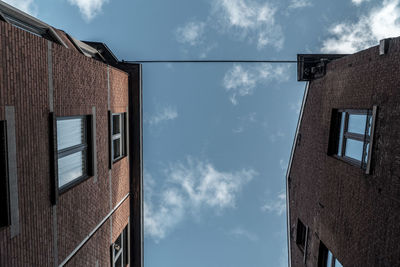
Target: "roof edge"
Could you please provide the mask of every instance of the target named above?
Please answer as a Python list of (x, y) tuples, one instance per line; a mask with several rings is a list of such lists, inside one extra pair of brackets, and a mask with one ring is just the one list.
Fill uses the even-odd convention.
[[(58, 34), (57, 34), (53, 28), (53, 27), (21, 10), (14, 7), (2, 1), (0, 1), (0, 11), (2, 12), (2, 16), (0, 17), (4, 17), (4, 14), (7, 14), (17, 19), (33, 26), (46, 29), (51, 36), (57, 43), (65, 47), (65, 48), (69, 48), (68, 47)], [(9, 23), (7, 20), (5, 21)]]

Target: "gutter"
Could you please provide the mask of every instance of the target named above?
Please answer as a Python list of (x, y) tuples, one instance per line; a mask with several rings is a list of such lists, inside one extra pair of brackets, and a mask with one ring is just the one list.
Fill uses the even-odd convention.
[(289, 193), (289, 178), (294, 154), (297, 144), (298, 136), (301, 123), (303, 117), (303, 113), (307, 97), (308, 96), (309, 82), (307, 82), (306, 85), (303, 97), (301, 109), (299, 114), (299, 118), (297, 124), (295, 135), (291, 151), (291, 153), (287, 170), (286, 175), (286, 206), (287, 228), (287, 236), (288, 258), (288, 266), (291, 267), (291, 257), (290, 236), (290, 215), (289, 206), (290, 202)]

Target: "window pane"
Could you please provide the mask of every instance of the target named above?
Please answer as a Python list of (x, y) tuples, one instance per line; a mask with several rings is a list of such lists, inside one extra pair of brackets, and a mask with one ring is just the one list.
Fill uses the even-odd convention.
[(351, 139), (347, 139), (346, 144), (346, 149), (345, 154), (346, 156), (357, 160), (361, 162), (363, 150), (363, 142)]
[(345, 114), (347, 113), (343, 112), (341, 114), (341, 124), (340, 129), (339, 140), (338, 155), (341, 156), (342, 156), (343, 137), (344, 133)]
[(365, 134), (365, 130), (367, 118), (367, 115), (362, 115), (356, 114), (358, 115), (352, 114), (350, 114), (349, 117), (348, 128), (348, 132), (358, 133), (363, 134)]
[(123, 231), (123, 266), (125, 266), (129, 264), (128, 259), (129, 248), (128, 245), (128, 227), (127, 225)]
[(332, 265), (332, 254), (329, 250), (328, 252), (327, 262), (326, 266), (328, 267), (331, 267)]
[[(121, 234), (120, 234), (115, 242), (115, 245), (119, 247), (120, 249), (122, 246), (122, 238)], [(118, 249), (117, 253), (119, 251)]]
[(117, 134), (121, 132), (120, 125), (120, 116), (119, 114), (117, 115), (113, 115), (113, 134)]
[(58, 150), (62, 150), (62, 149), (81, 144), (84, 142), (84, 124), (82, 118), (78, 118), (74, 119), (57, 120), (57, 146)]
[(369, 146), (370, 145), (369, 142), (366, 146), (366, 149), (364, 159), (364, 163), (365, 165), (368, 161)]
[(335, 263), (335, 267), (343, 267), (343, 266), (336, 258)]
[(114, 140), (113, 141), (113, 158), (115, 159), (121, 156), (121, 139), (119, 138)]
[(372, 115), (369, 115), (367, 119), (367, 124), (368, 122), (367, 127), (367, 132), (370, 137), (371, 133), (372, 119)]
[(120, 255), (117, 259), (115, 265), (117, 267), (122, 267), (122, 258), (121, 260), (122, 256)]
[(79, 151), (79, 152), (71, 154), (62, 158), (58, 159), (58, 173), (59, 187), (61, 187), (77, 178), (83, 176), (84, 170), (84, 151)]

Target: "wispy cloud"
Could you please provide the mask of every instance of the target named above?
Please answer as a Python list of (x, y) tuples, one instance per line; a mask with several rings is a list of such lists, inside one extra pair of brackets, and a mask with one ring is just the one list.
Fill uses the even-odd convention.
[(373, 8), (368, 15), (366, 15), (359, 17), (357, 22), (352, 23), (352, 22), (347, 23), (343, 22), (334, 25), (328, 30), (331, 36), (323, 42), (322, 51), (328, 53), (353, 53), (377, 44), (382, 39), (389, 37), (395, 37), (400, 35), (400, 15), (399, 0), (384, 0), (382, 4)]
[(362, 4), (363, 2), (367, 2), (370, 0), (351, 0), (353, 4), (358, 5)]
[(27, 13), (33, 16), (36, 16), (38, 13), (38, 9), (35, 3), (34, 4), (34, 0), (2, 0), (5, 2)]
[(283, 159), (280, 159), (279, 163), (282, 170), (286, 173), (287, 168), (288, 166), (288, 162)]
[(168, 106), (163, 109), (155, 114), (151, 116), (147, 116), (144, 120), (144, 122), (149, 124), (150, 125), (157, 125), (162, 122), (176, 119), (178, 116), (178, 112), (176, 108), (171, 106)]
[(281, 130), (280, 129), (274, 132), (270, 132), (269, 134), (269, 138), (272, 143), (274, 143), (276, 142), (280, 139), (284, 137), (285, 137), (286, 134)]
[(170, 231), (184, 219), (185, 208), (184, 205), (184, 201), (181, 194), (174, 188), (172, 188), (165, 190), (161, 193), (159, 205), (155, 206), (152, 201), (154, 197), (154, 189), (156, 184), (150, 173), (144, 171), (144, 188), (145, 192), (144, 209), (144, 228), (145, 234), (151, 236), (157, 241), (164, 238), (169, 231)]
[(242, 133), (244, 131), (244, 127), (243, 126), (239, 126), (235, 128), (231, 131), (234, 133), (239, 134), (237, 133)]
[(235, 228), (230, 230), (228, 234), (237, 238), (245, 238), (249, 240), (254, 242), (259, 240), (258, 236), (255, 234), (241, 227), (237, 227)]
[(145, 173), (144, 181), (149, 180), (145, 184), (145, 192), (144, 214), (145, 234), (157, 241), (162, 239), (180, 223), (190, 215), (198, 215), (202, 211), (209, 209), (219, 212), (227, 208), (235, 208), (237, 195), (248, 182), (250, 182), (257, 173), (252, 169), (242, 169), (238, 171), (230, 172), (219, 171), (210, 162), (198, 160), (189, 157), (183, 162), (177, 162), (170, 165), (165, 171), (166, 178), (162, 193), (158, 197), (159, 202), (156, 202), (156, 196), (153, 190), (155, 183), (151, 175)]
[(246, 115), (237, 117), (238, 122), (238, 126), (232, 130), (235, 133), (242, 133), (249, 125), (257, 122), (257, 116), (256, 112), (251, 112), (247, 114)]
[(289, 103), (289, 106), (290, 110), (296, 111), (294, 112), (297, 114), (299, 114), (301, 107), (302, 103), (302, 99), (299, 99), (297, 102), (293, 103)]
[(203, 36), (204, 32), (205, 24), (204, 22), (194, 21), (190, 21), (192, 22), (189, 22), (183, 26), (177, 28), (175, 32), (176, 37), (177, 41), (184, 44), (188, 44), (192, 46), (196, 45), (202, 42), (203, 40)]
[(103, 5), (109, 1), (107, 0), (68, 0), (69, 3), (78, 7), (84, 19), (89, 22), (90, 21), (97, 15), (101, 13)]
[(261, 208), (261, 210), (265, 212), (274, 213), (279, 216), (281, 216), (286, 210), (286, 195), (283, 191), (282, 193), (279, 193), (275, 200), (271, 201), (267, 201)]
[(232, 103), (237, 106), (238, 102), (237, 98), (253, 94), (254, 90), (258, 84), (265, 83), (270, 81), (274, 79), (277, 80), (287, 80), (288, 76), (286, 73), (288, 67), (283, 65), (279, 66), (271, 66), (271, 64), (262, 64), (256, 67), (252, 67), (246, 68), (239, 64), (234, 64), (233, 67), (226, 72), (223, 79), (223, 85), (225, 89), (229, 94), (229, 98)]
[(296, 9), (308, 7), (313, 5), (312, 4), (310, 0), (291, 0), (290, 4), (289, 5), (289, 9)]
[(248, 41), (257, 43), (257, 49), (262, 49), (268, 45), (280, 50), (283, 46), (284, 38), (281, 27), (275, 19), (277, 9), (267, 2), (261, 3), (249, 0), (217, 0), (213, 2), (213, 18), (221, 23), (217, 24), (222, 26), (222, 30), (226, 30), (231, 33), (233, 32), (236, 38), (239, 37)]

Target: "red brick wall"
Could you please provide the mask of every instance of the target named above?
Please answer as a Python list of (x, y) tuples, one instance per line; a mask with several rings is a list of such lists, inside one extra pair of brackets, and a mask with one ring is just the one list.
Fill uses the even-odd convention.
[(129, 219), (129, 198), (122, 203), (122, 204), (118, 210), (113, 214), (112, 219), (112, 242), (115, 242), (118, 237), (126, 226), (127, 226)]
[[(53, 226), (52, 207), (50, 201), (49, 130), (48, 117), (49, 113), (47, 47), (47, 40), (25, 32), (0, 21), (0, 74), (0, 119), (4, 119), (4, 105), (15, 105), (16, 117), (16, 128), (20, 225), (20, 234), (11, 240), (9, 227), (0, 230), (0, 266), (53, 266)], [(92, 106), (96, 107), (97, 182), (91, 177), (59, 196), (57, 207), (58, 247), (58, 258), (60, 264), (110, 211), (110, 198), (114, 207), (129, 191), (129, 168), (127, 158), (121, 160), (112, 167), (112, 196), (110, 196), (110, 187), (108, 163), (108, 98), (107, 65), (78, 53), (75, 49), (68, 49), (53, 43), (52, 48), (54, 99), (54, 111), (57, 116), (92, 114)], [(87, 244), (72, 258), (70, 263), (89, 263), (93, 266), (98, 259), (101, 266), (108, 266), (110, 261), (109, 253), (111, 224), (107, 221)], [(128, 75), (124, 72), (110, 67), (110, 79), (111, 107), (113, 112), (126, 111), (128, 96)], [(125, 208), (123, 215), (118, 209), (113, 218), (117, 225), (125, 222), (130, 210)], [(116, 233), (123, 228), (117, 227), (112, 231)], [(89, 258), (86, 251), (90, 252)]]
[[(128, 104), (128, 76), (122, 71), (114, 68), (110, 68), (110, 101), (110, 109), (112, 113), (120, 113), (127, 112)], [(129, 176), (129, 164), (128, 157), (126, 157), (114, 163), (112, 167), (112, 205), (115, 206), (129, 192), (129, 179), (124, 178)]]
[(0, 87), (0, 119), (5, 120), (4, 108), (8, 105), (15, 107), (17, 155), (19, 202), (20, 234), (11, 240), (9, 227), (0, 230), (0, 266), (44, 266), (52, 264), (52, 222), (50, 198), (48, 124), (49, 104), (48, 97), (47, 48), (47, 40), (32, 35), (0, 21), (0, 68), (1, 72)]
[[(400, 187), (400, 140), (399, 136), (400, 126), (398, 122), (400, 118), (400, 39), (392, 40), (388, 55), (379, 56), (378, 46), (329, 63), (325, 77), (310, 82), (309, 92), (299, 133), (301, 137), (300, 145), (296, 147), (290, 177), (290, 227), (292, 266), (303, 266), (303, 255), (295, 243), (297, 218), (310, 227), (307, 266), (316, 266), (320, 239), (345, 266), (400, 266)], [(371, 107), (378, 104), (378, 112), (372, 156), (372, 174), (366, 175), (362, 169), (327, 155), (331, 115), (332, 109), (339, 108), (365, 109)]]

